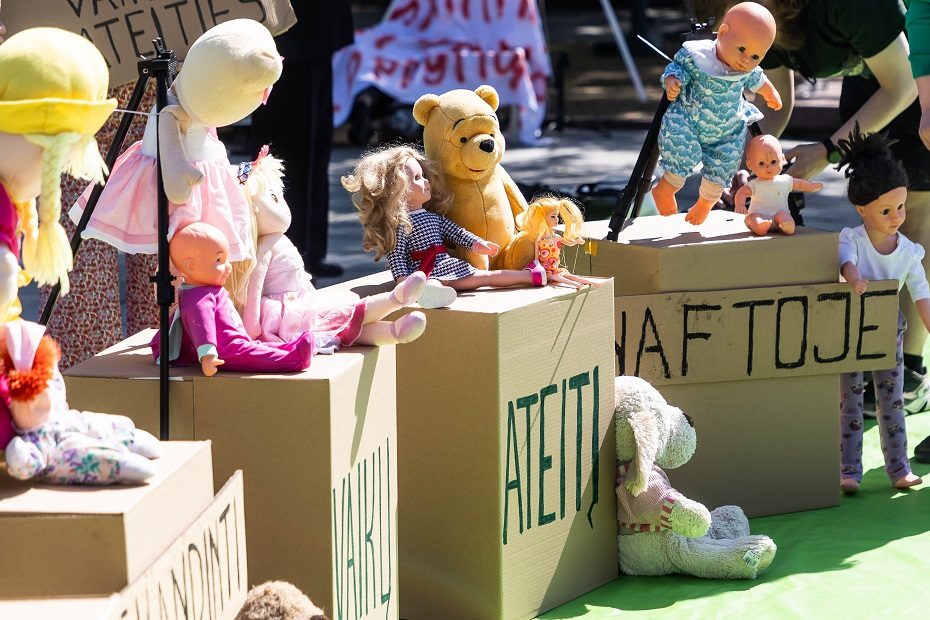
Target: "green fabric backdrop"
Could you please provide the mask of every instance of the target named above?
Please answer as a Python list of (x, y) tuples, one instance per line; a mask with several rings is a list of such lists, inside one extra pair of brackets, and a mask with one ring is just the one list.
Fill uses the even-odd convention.
[[(813, 618), (820, 620), (866, 618), (930, 618), (930, 466), (911, 461), (913, 470), (927, 482), (907, 492), (892, 488), (885, 474), (875, 422), (867, 420), (864, 447), (865, 477), (858, 495), (842, 498), (839, 507), (761, 518), (751, 520), (752, 533), (768, 534), (779, 547), (774, 563), (756, 581), (713, 581), (684, 576), (621, 578), (539, 617), (546, 620), (574, 618), (594, 619), (609, 618), (717, 619), (742, 618), (762, 619)], [(906, 417), (909, 450), (930, 433), (930, 412)], [(674, 469), (669, 471), (671, 482), (675, 483)]]

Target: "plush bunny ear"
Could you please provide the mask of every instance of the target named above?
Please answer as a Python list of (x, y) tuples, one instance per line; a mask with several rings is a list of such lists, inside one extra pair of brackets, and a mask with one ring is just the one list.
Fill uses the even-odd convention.
[(649, 476), (658, 451), (659, 435), (654, 405), (649, 396), (649, 390), (655, 389), (644, 380), (634, 377), (617, 377), (616, 384), (618, 406), (621, 402), (626, 410), (626, 417), (632, 429), (636, 446), (635, 455), (630, 465), (625, 483), (627, 490), (634, 496), (641, 494), (646, 488)]
[(425, 127), (433, 110), (440, 105), (439, 96), (432, 94), (424, 94), (416, 102), (413, 109), (413, 115), (415, 119), (420, 125)]
[(475, 91), (476, 94), (489, 105), (492, 109), (496, 111), (499, 105), (499, 96), (496, 90), (492, 86), (486, 85), (480, 85)]

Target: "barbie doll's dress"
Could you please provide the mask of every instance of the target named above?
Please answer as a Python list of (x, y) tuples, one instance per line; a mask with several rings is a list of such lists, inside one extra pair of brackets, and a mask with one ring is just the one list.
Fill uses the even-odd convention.
[[(149, 115), (143, 140), (132, 145), (117, 160), (82, 237), (99, 239), (126, 253), (157, 254), (157, 133), (154, 115)], [(178, 230), (193, 222), (203, 222), (213, 225), (223, 233), (230, 245), (229, 260), (234, 262), (253, 258), (248, 241), (251, 237), (249, 208), (228, 160), (224, 144), (218, 139), (214, 128), (193, 123), (181, 137), (188, 160), (203, 174), (203, 182), (191, 188), (190, 198), (183, 204), (169, 203), (168, 240)], [(74, 223), (79, 222), (94, 186), (89, 186), (68, 213)]]
[(549, 235), (539, 239), (538, 244), (538, 259), (541, 264), (549, 275), (557, 275), (567, 270), (560, 268), (560, 249), (563, 244), (562, 239), (555, 235)]

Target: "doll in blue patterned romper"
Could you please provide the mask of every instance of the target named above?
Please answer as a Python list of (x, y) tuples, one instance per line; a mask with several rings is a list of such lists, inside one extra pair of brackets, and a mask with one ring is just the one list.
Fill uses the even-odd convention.
[(665, 173), (652, 192), (657, 209), (662, 216), (677, 213), (676, 195), (699, 162), (703, 165), (699, 197), (685, 218), (690, 224), (699, 225), (703, 222), (738, 169), (742, 158), (748, 125), (763, 116), (758, 109), (742, 97), (744, 88), (759, 93), (773, 110), (781, 109), (781, 99), (773, 85), (758, 66), (775, 39), (775, 22), (768, 10), (755, 2), (743, 2), (731, 8), (724, 16), (715, 40), (699, 40), (686, 42), (663, 72), (662, 82), (671, 103), (662, 120), (658, 141)]
[(492, 256), (500, 249), (497, 245), (480, 238), (442, 216), (451, 201), (451, 195), (443, 191), (440, 180), (425, 157), (414, 149), (406, 146), (397, 146), (374, 152), (362, 157), (353, 173), (342, 178), (342, 184), (352, 195), (353, 202), (358, 209), (364, 230), (363, 246), (366, 251), (375, 251), (375, 261), (386, 255), (393, 276), (398, 283), (416, 271), (421, 271), (429, 277), (429, 285), (421, 297), (420, 304), (426, 307), (440, 307), (450, 304), (456, 297), (456, 291), (472, 290), (483, 286), (506, 287), (525, 285), (541, 286), (546, 284), (545, 269), (537, 263), (524, 270), (480, 271), (467, 262), (449, 255), (444, 244), (448, 242), (469, 248), (476, 253)]

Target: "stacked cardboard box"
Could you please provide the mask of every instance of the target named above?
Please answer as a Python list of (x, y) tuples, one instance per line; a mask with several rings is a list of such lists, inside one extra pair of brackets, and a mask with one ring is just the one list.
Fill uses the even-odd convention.
[[(253, 584), (274, 578), (291, 581), (334, 617), (362, 617), (397, 618), (397, 453), (394, 346), (346, 348), (332, 356), (317, 355), (307, 371), (285, 375), (254, 375), (224, 372), (205, 378), (198, 368), (172, 369), (170, 438), (212, 440), (214, 478), (225, 481), (235, 469), (243, 469), (248, 520), (249, 574)], [(129, 411), (137, 426), (155, 433), (158, 428), (158, 371), (147, 345), (154, 332), (147, 330), (70, 369), (65, 377), (71, 405), (99, 411)]]
[(641, 217), (621, 232), (617, 243), (605, 241), (606, 222), (590, 223), (586, 233), (591, 242), (566, 259), (580, 274), (615, 276), (618, 373), (643, 376), (695, 420), (699, 448), (690, 462), (672, 474), (676, 488), (707, 505), (738, 504), (752, 517), (837, 505), (839, 472), (838, 372), (884, 368), (893, 365), (897, 307), (896, 282), (871, 282), (868, 294), (858, 298), (847, 284), (838, 282), (837, 234), (800, 227), (795, 235), (754, 236), (746, 230), (740, 215), (714, 210), (705, 224), (697, 228), (684, 222), (684, 215)]
[(98, 487), (81, 486), (67, 487), (15, 481), (5, 475), (0, 476), (0, 545), (11, 560), (0, 567), (0, 617), (12, 620), (43, 618), (72, 618), (103, 619), (201, 617), (232, 619), (244, 600), (248, 587), (241, 474), (237, 473), (214, 498), (209, 442), (174, 442), (164, 444), (165, 454), (155, 462), (160, 472), (145, 485)]
[[(610, 279), (603, 286), (579, 291), (563, 287), (463, 292), (450, 308), (427, 311), (427, 330), (417, 341), (398, 347), (397, 360), (399, 510), (401, 615), (410, 619), (530, 618), (616, 578), (615, 444), (613, 426), (613, 291)], [(362, 295), (390, 289), (390, 274), (383, 273), (342, 284)]]

